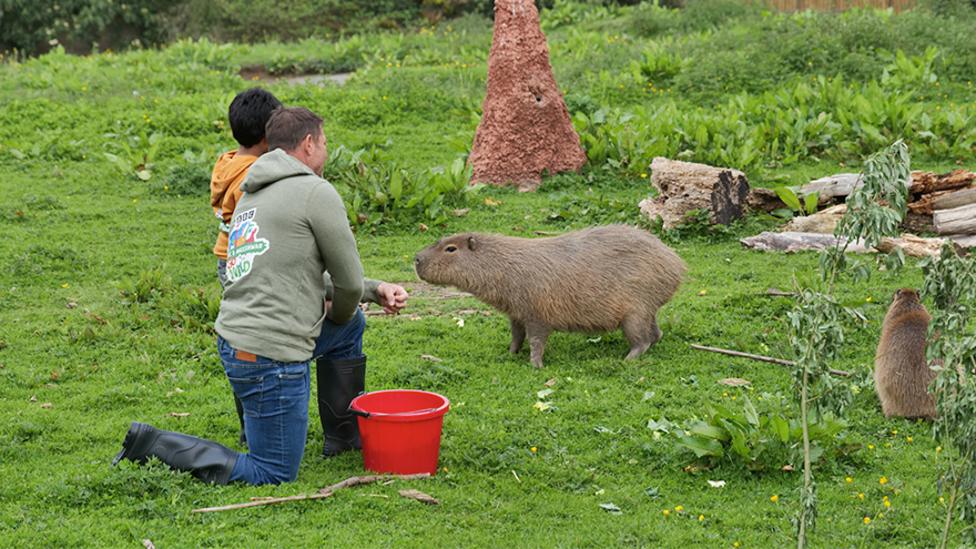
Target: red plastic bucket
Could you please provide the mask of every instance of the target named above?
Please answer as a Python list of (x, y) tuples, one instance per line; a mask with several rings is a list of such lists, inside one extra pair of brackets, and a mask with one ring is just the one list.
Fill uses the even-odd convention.
[(367, 393), (354, 398), (350, 405), (350, 410), (357, 414), (365, 468), (374, 472), (403, 474), (436, 473), (444, 414), (449, 410), (449, 399), (435, 393), (416, 390), (386, 390)]

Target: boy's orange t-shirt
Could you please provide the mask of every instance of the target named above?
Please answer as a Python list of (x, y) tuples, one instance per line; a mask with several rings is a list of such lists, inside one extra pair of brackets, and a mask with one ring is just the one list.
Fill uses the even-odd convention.
[(226, 259), (227, 254), (229, 225), (237, 203), (243, 193), (240, 188), (251, 165), (259, 158), (251, 155), (238, 155), (236, 150), (223, 153), (217, 161), (213, 169), (210, 187), (211, 191), (211, 204), (214, 214), (220, 221), (220, 230), (213, 251), (220, 259)]

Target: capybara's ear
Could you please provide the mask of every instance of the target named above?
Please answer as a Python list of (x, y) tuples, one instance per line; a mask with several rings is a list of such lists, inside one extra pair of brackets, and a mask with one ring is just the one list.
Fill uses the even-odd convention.
[(473, 236), (469, 236), (471, 237), (468, 237), (468, 245), (469, 249), (473, 251), (474, 250), (476, 249), (476, 240)]

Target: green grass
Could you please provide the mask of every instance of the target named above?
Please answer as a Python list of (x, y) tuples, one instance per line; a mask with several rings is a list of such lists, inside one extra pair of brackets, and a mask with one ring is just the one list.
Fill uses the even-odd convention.
[[(469, 214), (423, 230), (414, 222), (381, 226), (356, 235), (367, 273), (415, 289), (406, 314), (393, 318), (370, 316), (365, 345), (369, 360), (368, 389), (413, 388), (438, 391), (453, 402), (445, 422), (439, 473), (433, 480), (345, 489), (331, 499), (208, 515), (191, 515), (193, 508), (308, 492), (363, 472), (359, 455), (321, 460), (321, 435), (313, 405), (308, 449), (297, 482), (277, 487), (207, 486), (157, 465), (108, 467), (132, 419), (236, 445), (237, 422), (210, 328), (219, 294), (211, 248), (216, 231), (202, 184), (167, 191), (171, 167), (208, 163), (232, 143), (224, 118), (230, 98), (248, 84), (235, 75), (239, 65), (279, 61), (312, 50), (277, 44), (242, 47), (182, 43), (166, 49), (78, 58), (55, 54), (25, 63), (0, 65), (0, 324), (0, 538), (5, 546), (136, 546), (147, 537), (160, 546), (342, 546), (648, 546), (765, 547), (791, 544), (800, 474), (784, 472), (754, 474), (729, 462), (707, 471), (684, 471), (689, 458), (645, 427), (649, 419), (689, 420), (715, 402), (737, 407), (746, 393), (761, 409), (792, 393), (790, 373), (779, 366), (696, 352), (688, 344), (701, 343), (788, 358), (786, 314), (791, 302), (762, 295), (768, 287), (788, 288), (792, 275), (813, 276), (816, 256), (760, 254), (742, 249), (737, 239), (775, 225), (770, 219), (751, 217), (727, 231), (683, 235), (671, 243), (690, 266), (680, 293), (662, 311), (663, 340), (637, 362), (622, 361), (628, 347), (622, 335), (553, 334), (547, 349), (545, 370), (531, 369), (527, 353), (509, 356), (507, 319), (473, 299), (446, 299), (415, 283), (412, 255), (444, 234), (472, 230), (531, 236), (607, 222), (638, 222), (636, 203), (650, 192), (646, 179), (597, 166), (583, 175), (550, 178), (535, 195), (487, 188), (468, 198)], [(285, 103), (307, 105), (324, 115), (331, 147), (384, 145), (386, 158), (415, 170), (451, 163), (471, 140), (483, 95), (489, 24), (472, 17), (435, 33), (467, 33), (459, 43), (425, 34), (366, 36), (357, 47), (367, 54), (346, 87), (268, 85)], [(920, 284), (921, 273), (913, 266), (839, 289), (843, 304), (862, 307), (870, 322), (852, 333), (835, 368), (853, 371), (849, 438), (862, 447), (846, 458), (828, 460), (816, 470), (821, 512), (813, 540), (816, 547), (933, 546), (941, 529), (942, 509), (937, 500), (935, 450), (928, 425), (882, 418), (869, 375), (881, 319), (893, 289)], [(652, 96), (617, 75), (654, 42), (675, 39), (691, 51), (732, 28), (721, 27), (711, 35), (679, 26), (649, 38), (636, 30), (636, 12), (625, 11), (551, 30), (554, 67), (564, 89), (598, 107), (633, 108), (670, 100), (686, 105), (711, 97), (711, 89), (686, 98), (668, 90)], [(857, 154), (764, 166), (751, 175), (753, 184), (795, 183), (860, 165)], [(162, 136), (151, 158), (153, 176), (147, 183), (105, 158), (105, 151), (140, 163), (154, 131)], [(427, 507), (397, 496), (402, 487), (416, 488), (441, 499), (441, 506)], [(913, 168), (943, 170), (956, 166), (957, 157), (922, 159)], [(965, 81), (948, 77), (945, 84), (958, 102), (972, 100)], [(537, 394), (553, 378), (550, 412), (536, 410)], [(747, 378), (752, 389), (731, 389), (715, 383), (726, 376)], [(619, 49), (607, 50), (605, 31), (625, 36)], [(883, 17), (905, 26), (917, 15)], [(608, 514), (599, 505), (613, 502), (623, 514)], [(725, 488), (710, 488), (706, 480), (725, 480)]]

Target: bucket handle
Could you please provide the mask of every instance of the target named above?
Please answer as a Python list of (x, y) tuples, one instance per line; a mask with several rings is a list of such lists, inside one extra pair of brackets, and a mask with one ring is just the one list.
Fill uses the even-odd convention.
[[(386, 415), (407, 416), (418, 415), (433, 412), (437, 410), (437, 406), (432, 408), (422, 409), (409, 412), (403, 412), (392, 414), (380, 413), (381, 416)], [(368, 418), (373, 414), (369, 412), (352, 408), (349, 408), (348, 411), (353, 414), (361, 417)]]

